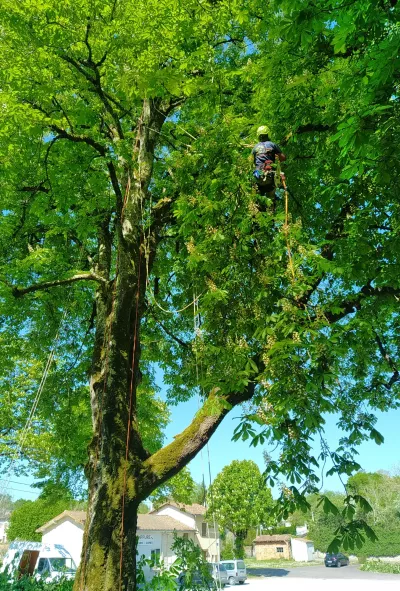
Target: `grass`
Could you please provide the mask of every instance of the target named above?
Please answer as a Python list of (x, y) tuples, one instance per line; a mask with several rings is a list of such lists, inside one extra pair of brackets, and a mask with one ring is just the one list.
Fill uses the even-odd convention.
[(253, 558), (245, 558), (246, 568), (254, 569), (277, 568), (294, 568), (304, 566), (315, 566), (323, 564), (321, 561), (301, 562), (297, 562), (293, 560), (287, 559), (275, 560), (277, 559), (267, 560), (257, 560)]

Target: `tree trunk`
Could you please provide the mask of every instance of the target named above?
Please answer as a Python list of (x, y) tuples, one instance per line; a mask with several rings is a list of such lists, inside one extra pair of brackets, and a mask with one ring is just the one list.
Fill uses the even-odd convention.
[[(138, 484), (143, 462), (148, 456), (141, 442), (136, 415), (136, 391), (140, 378), (140, 323), (143, 316), (146, 281), (146, 262), (143, 250), (141, 217), (151, 176), (156, 134), (161, 128), (165, 115), (150, 101), (144, 101), (142, 116), (139, 123), (134, 151), (134, 176), (130, 179), (129, 172), (124, 202), (119, 207), (121, 215), (117, 228), (117, 258), (115, 278), (106, 288), (101, 285), (96, 294), (97, 320), (90, 386), (94, 436), (90, 447), (87, 474), (89, 485), (89, 502), (84, 537), (81, 566), (76, 578), (74, 591), (131, 591), (135, 589), (137, 508), (143, 499), (138, 492)], [(99, 239), (99, 271), (108, 279), (111, 263), (110, 248), (106, 227)]]
[(207, 442), (231, 407), (250, 398), (254, 392), (254, 385), (250, 383), (246, 391), (222, 396), (218, 394), (219, 387), (213, 390), (190, 425), (168, 445), (152, 455), (144, 449), (139, 432), (136, 410), (136, 391), (140, 378), (140, 324), (145, 312), (146, 274), (154, 259), (158, 238), (160, 208), (155, 208), (149, 256), (147, 261), (142, 243), (143, 231), (141, 215), (146, 203), (148, 188), (151, 177), (156, 142), (164, 121), (171, 107), (145, 100), (141, 117), (138, 123), (137, 136), (133, 153), (134, 161), (132, 179), (128, 169), (123, 177), (128, 179), (124, 199), (118, 182), (112, 180), (117, 196), (117, 261), (114, 281), (110, 281), (112, 240), (107, 222), (102, 228), (100, 234), (97, 273), (105, 279), (96, 292), (96, 330), (90, 384), (93, 430), (93, 439), (90, 446), (87, 473), (89, 488), (89, 501), (84, 536), (81, 564), (75, 580), (74, 591), (134, 591), (136, 587), (136, 544), (137, 512), (140, 502), (188, 463)]

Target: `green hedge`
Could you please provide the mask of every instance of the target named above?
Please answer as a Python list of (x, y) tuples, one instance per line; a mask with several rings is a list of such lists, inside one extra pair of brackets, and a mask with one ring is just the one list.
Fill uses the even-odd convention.
[[(400, 555), (400, 528), (390, 530), (382, 526), (371, 526), (378, 538), (374, 543), (367, 538), (361, 548), (347, 549), (342, 548), (342, 551), (354, 554), (360, 557), (377, 556), (396, 556)], [(310, 539), (314, 542), (315, 549), (325, 553), (334, 536), (334, 531), (318, 530), (317, 528), (313, 528), (309, 535)]]

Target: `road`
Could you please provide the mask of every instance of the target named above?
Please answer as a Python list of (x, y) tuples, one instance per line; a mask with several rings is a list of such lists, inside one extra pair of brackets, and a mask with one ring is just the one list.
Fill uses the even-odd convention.
[(357, 565), (349, 565), (345, 567), (337, 568), (327, 568), (322, 564), (317, 566), (307, 566), (291, 568), (254, 568), (248, 567), (247, 571), (252, 581), (254, 576), (258, 579), (267, 578), (293, 578), (300, 579), (339, 580), (347, 579), (354, 580), (373, 580), (388, 581), (390, 580), (397, 581), (400, 589), (400, 575), (380, 573), (376, 573), (361, 571)]
[(245, 585), (236, 586), (236, 591), (280, 591), (376, 591), (379, 585), (379, 591), (400, 591), (400, 575), (395, 575), (360, 571), (357, 565), (350, 565), (339, 569), (322, 566), (315, 566), (290, 568), (248, 569), (248, 573), (261, 570), (263, 574), (248, 579)]

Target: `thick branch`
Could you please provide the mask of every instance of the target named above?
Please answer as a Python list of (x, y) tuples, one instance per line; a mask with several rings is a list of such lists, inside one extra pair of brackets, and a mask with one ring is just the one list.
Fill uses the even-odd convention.
[(75, 282), (82, 281), (95, 281), (99, 283), (107, 284), (107, 282), (104, 278), (99, 275), (92, 273), (81, 273), (68, 278), (59, 280), (51, 281), (35, 284), (25, 288), (14, 287), (12, 290), (13, 295), (17, 298), (36, 291), (45, 290), (50, 288), (57, 287), (70, 284)]
[(400, 289), (394, 288), (390, 286), (376, 287), (377, 288), (372, 287), (369, 283), (363, 287), (360, 291), (351, 298), (338, 303), (333, 302), (332, 304), (336, 307), (340, 307), (342, 311), (334, 313), (328, 311), (324, 311), (325, 318), (331, 323), (335, 323), (349, 314), (360, 310), (363, 300), (367, 297), (395, 297), (400, 295)]
[(78, 143), (85, 143), (90, 146), (94, 148), (101, 156), (105, 156), (106, 152), (106, 148), (101, 144), (89, 136), (72, 134), (54, 124), (51, 124), (50, 127), (53, 131), (57, 132), (59, 139), (67, 139), (73, 142)]
[(218, 389), (213, 390), (205, 401), (202, 407), (198, 412), (190, 425), (181, 433), (175, 437), (174, 441), (149, 457), (143, 464), (143, 474), (142, 489), (138, 492), (144, 498), (155, 489), (177, 473), (194, 458), (199, 451), (206, 445), (210, 438), (231, 408), (252, 398), (255, 387), (254, 383), (250, 383), (244, 393), (235, 393), (225, 396), (218, 396)]

